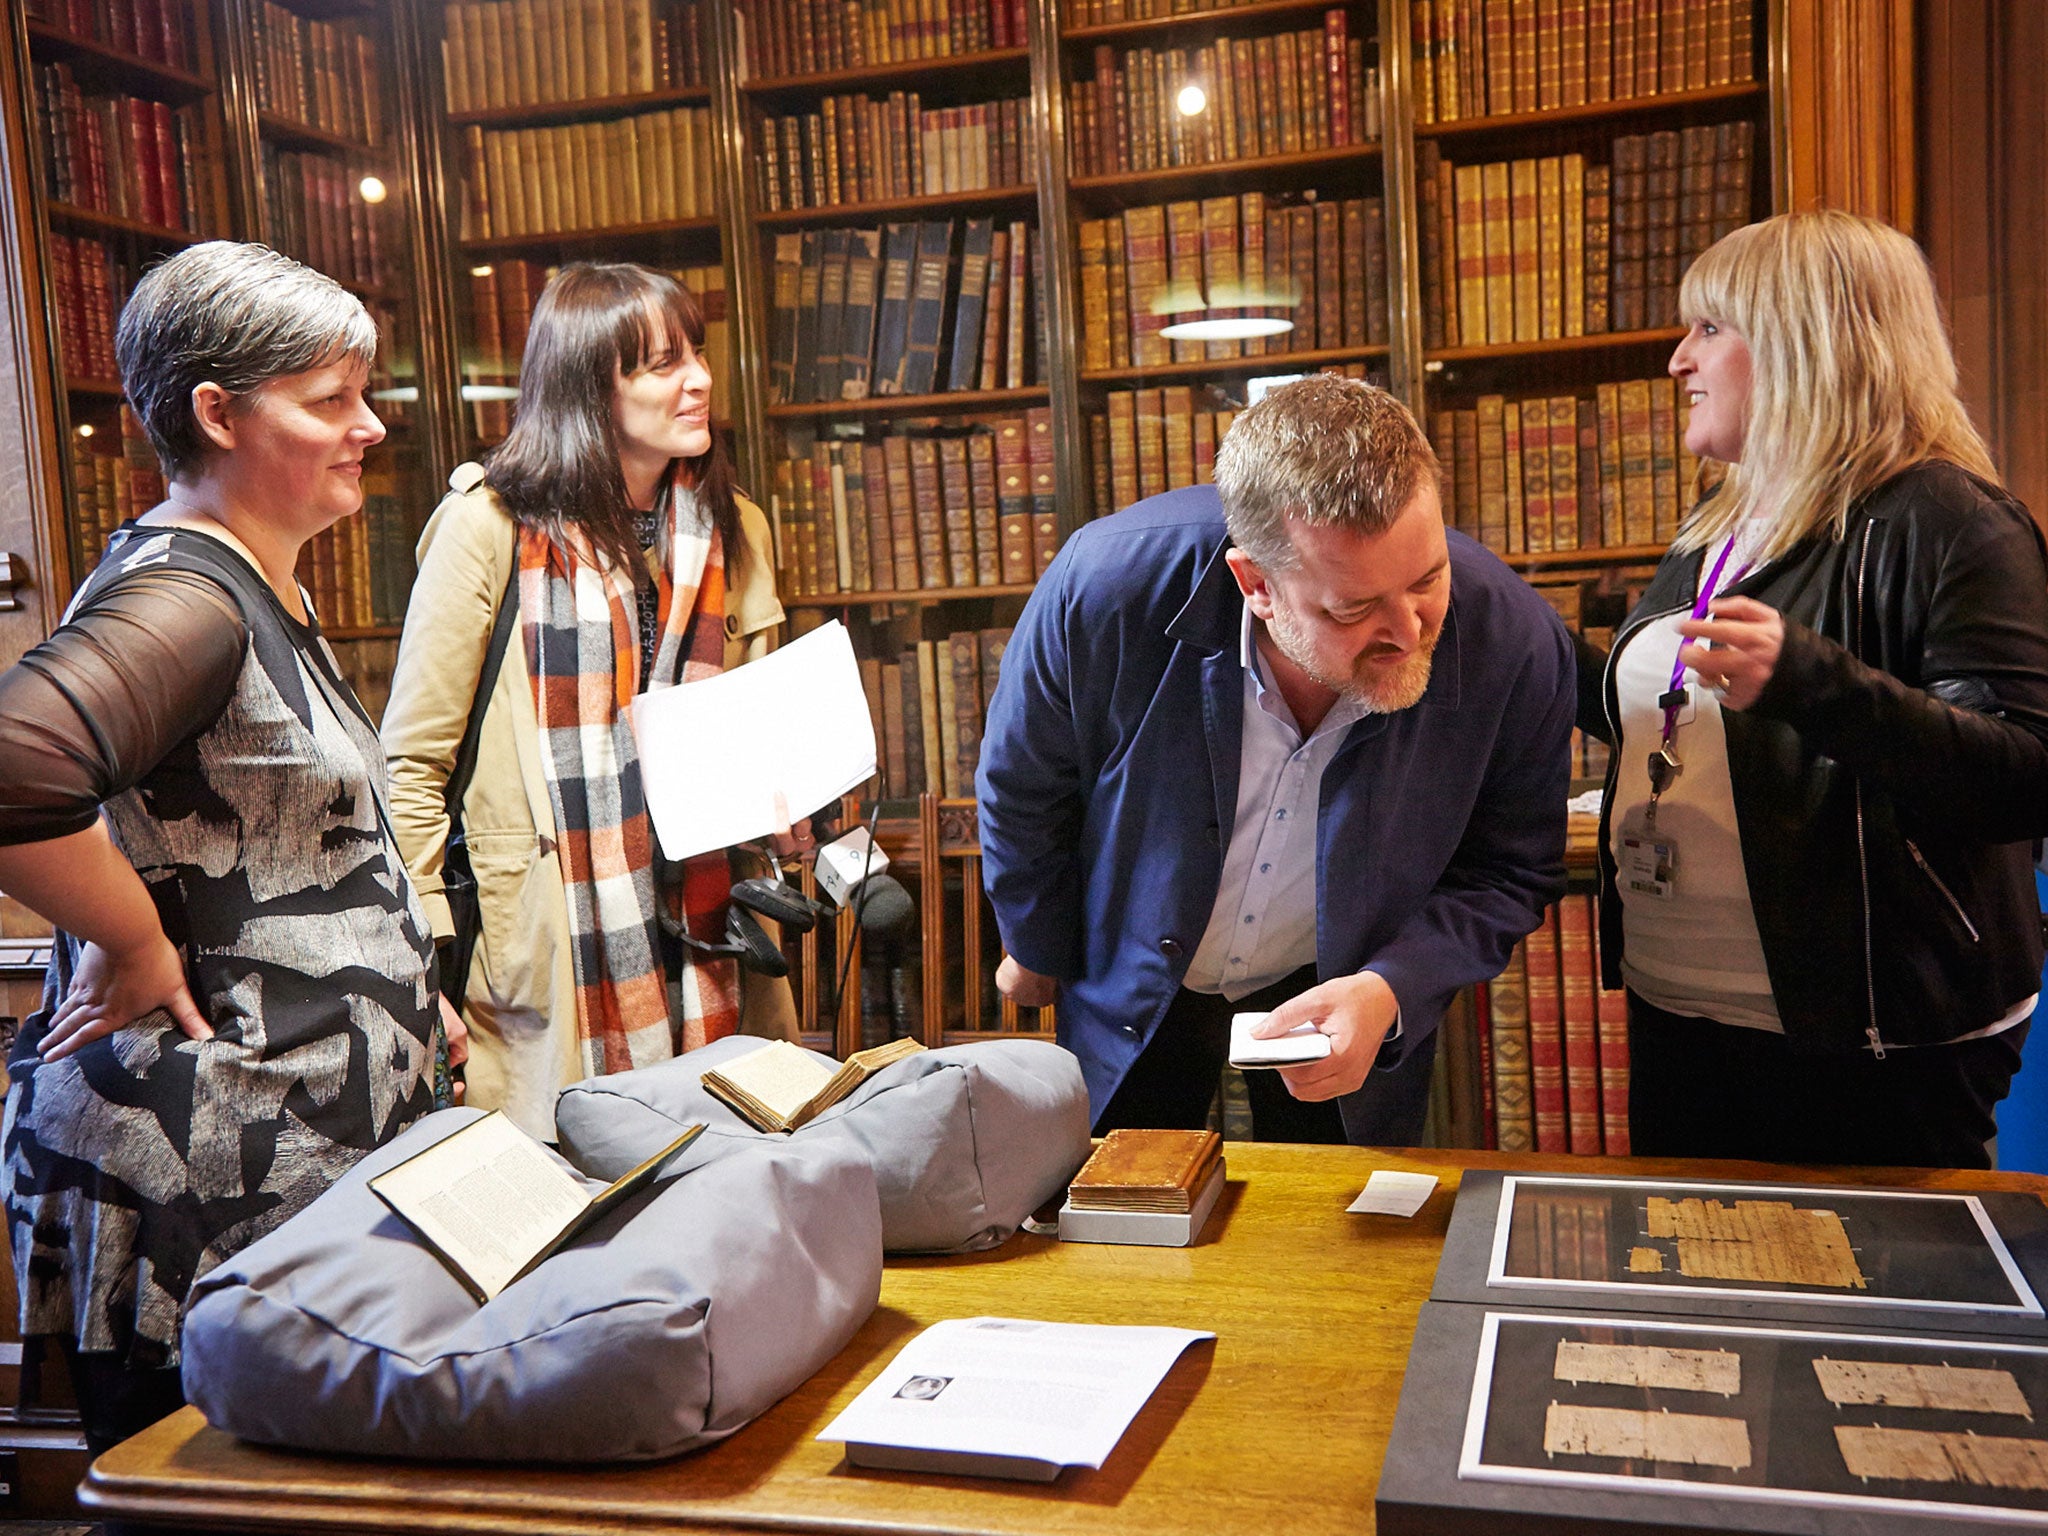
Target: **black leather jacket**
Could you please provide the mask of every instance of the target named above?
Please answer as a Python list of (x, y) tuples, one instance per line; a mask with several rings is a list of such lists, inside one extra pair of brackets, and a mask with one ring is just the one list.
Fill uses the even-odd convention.
[[(1724, 713), (1730, 772), (1746, 875), (1775, 1001), (1790, 1045), (1802, 1053), (1947, 1041), (1990, 1025), (2040, 987), (2044, 947), (2030, 842), (2048, 833), (2048, 548), (2023, 506), (1999, 490), (1950, 465), (1926, 462), (1873, 489), (1850, 513), (1844, 539), (1818, 536), (1728, 588), (1774, 607), (1785, 617), (1785, 641), (1771, 680), (1751, 709)], [(1693, 603), (1703, 554), (1668, 554), (1616, 641), (1644, 623)], [(1615, 781), (1611, 768), (1599, 842), (1606, 986), (1619, 987), (1622, 926), (1608, 823)], [(1615, 707), (1612, 659), (1581, 651), (1580, 727), (1612, 743)]]

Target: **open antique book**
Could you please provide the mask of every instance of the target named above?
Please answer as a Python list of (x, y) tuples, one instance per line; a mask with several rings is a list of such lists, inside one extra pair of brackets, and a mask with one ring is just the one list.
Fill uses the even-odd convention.
[(370, 1180), (369, 1188), (415, 1230), (479, 1302), (489, 1301), (575, 1237), (589, 1223), (650, 1182), (704, 1130), (692, 1124), (663, 1149), (594, 1195), (535, 1140), (501, 1112), (493, 1111)]
[(916, 1040), (901, 1038), (851, 1054), (836, 1071), (794, 1045), (779, 1040), (704, 1073), (703, 1087), (763, 1131), (793, 1131), (843, 1099), (880, 1070), (925, 1048)]

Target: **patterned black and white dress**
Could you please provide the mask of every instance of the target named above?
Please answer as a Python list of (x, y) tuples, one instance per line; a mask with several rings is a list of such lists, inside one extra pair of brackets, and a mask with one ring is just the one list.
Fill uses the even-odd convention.
[[(114, 840), (147, 885), (214, 1038), (190, 1041), (161, 1012), (48, 1064), (35, 1051), (78, 958), (76, 941), (59, 942), (42, 999), (12, 1054), (4, 1133), (7, 1205), (25, 1334), (69, 1334), (82, 1351), (111, 1351), (133, 1369), (176, 1364), (184, 1300), (194, 1279), (307, 1205), (349, 1167), (432, 1107), (436, 1015), (430, 929), (389, 834), (383, 757), (376, 734), (315, 627), (294, 621), (265, 582), (226, 546), (199, 533), (129, 527), (82, 589), (66, 627), (1, 682), (56, 722), (46, 738), (82, 719), (98, 749), (96, 794), (68, 786), (0, 803), (0, 837), (17, 842), (90, 826), (51, 807), (101, 803)], [(165, 595), (216, 611), (166, 669), (186, 700), (203, 698), (210, 664), (223, 706), (179, 721), (143, 720), (125, 736), (93, 715), (149, 714), (148, 669), (124, 677), (122, 640), (149, 657), (153, 608)], [(63, 753), (50, 752), (48, 779), (65, 778)], [(19, 738), (19, 714), (0, 729)]]

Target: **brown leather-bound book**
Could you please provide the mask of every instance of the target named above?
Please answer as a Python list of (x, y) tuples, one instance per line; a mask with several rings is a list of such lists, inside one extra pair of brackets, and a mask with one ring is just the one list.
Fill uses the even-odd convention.
[(1221, 1137), (1214, 1131), (1126, 1129), (1112, 1131), (1074, 1178), (1068, 1199), (1076, 1210), (1146, 1211), (1178, 1214), (1188, 1212), (1221, 1155)]

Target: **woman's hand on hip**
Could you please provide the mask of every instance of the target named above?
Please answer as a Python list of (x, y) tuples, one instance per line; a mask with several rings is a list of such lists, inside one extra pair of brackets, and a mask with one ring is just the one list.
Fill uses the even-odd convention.
[(54, 1011), (38, 1052), (44, 1061), (57, 1061), (157, 1010), (166, 1010), (183, 1034), (198, 1041), (214, 1036), (189, 990), (179, 950), (158, 930), (130, 950), (117, 952), (89, 942), (84, 946), (71, 986)]
[(439, 1008), (447, 1046), (447, 1060), (452, 1079), (451, 1089), (453, 1101), (459, 1105), (465, 1098), (466, 1084), (462, 1078), (453, 1074), (466, 1064), (470, 1054), (468, 1030), (460, 1012), (444, 994), (438, 994)]
[(1713, 602), (1706, 619), (1681, 621), (1678, 632), (1690, 642), (1681, 648), (1678, 659), (1719, 695), (1724, 708), (1746, 709), (1754, 705), (1773, 675), (1784, 641), (1784, 623), (1777, 610), (1750, 597), (1728, 597)]

